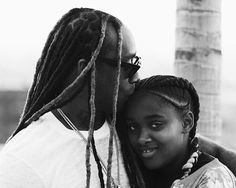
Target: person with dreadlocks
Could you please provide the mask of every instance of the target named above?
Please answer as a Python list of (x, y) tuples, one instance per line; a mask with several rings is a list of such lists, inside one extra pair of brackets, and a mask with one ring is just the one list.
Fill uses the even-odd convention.
[(17, 128), (1, 152), (0, 159), (0, 187), (48, 188), (101, 187), (128, 187), (128, 181), (119, 151), (119, 145), (114, 127), (116, 120), (116, 114), (121, 108), (129, 95), (133, 93), (135, 84), (138, 80), (137, 71), (140, 67), (140, 58), (136, 56), (136, 50), (133, 36), (127, 27), (117, 18), (102, 11), (86, 8), (75, 8), (66, 13), (58, 22), (50, 34), (37, 64), (33, 82), (28, 94), (23, 113)]
[[(138, 80), (137, 72), (140, 62), (137, 56), (133, 36), (124, 24), (116, 18), (102, 11), (86, 8), (75, 8), (66, 13), (58, 22), (50, 34), (37, 64), (33, 82), (28, 94), (24, 109), (18, 127), (0, 152), (0, 187), (16, 188), (21, 187), (48, 188), (55, 187), (60, 188), (71, 187), (129, 187), (130, 180), (128, 180), (120, 153), (120, 147), (114, 127), (116, 123), (116, 115), (122, 108), (125, 102), (134, 90), (135, 84)], [(210, 145), (208, 140), (208, 150), (216, 151), (217, 147)]]
[(191, 83), (184, 78), (166, 75), (158, 75), (142, 80), (138, 83), (134, 93), (129, 99), (124, 110), (124, 125), (117, 127), (118, 133), (121, 137), (122, 149), (127, 172), (129, 176), (131, 187), (140, 188), (154, 188), (158, 187), (165, 188), (192, 188), (196, 187), (213, 188), (217, 187), (224, 188), (232, 188), (236, 187), (236, 179), (230, 170), (217, 159), (199, 149), (198, 139), (196, 135), (197, 122), (199, 117), (199, 98), (195, 89)]

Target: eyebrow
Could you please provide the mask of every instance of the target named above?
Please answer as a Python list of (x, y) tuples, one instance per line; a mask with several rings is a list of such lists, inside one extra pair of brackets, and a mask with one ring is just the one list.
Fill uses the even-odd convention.
[(134, 121), (133, 118), (125, 117), (124, 120), (127, 121)]
[[(149, 119), (162, 118), (166, 118), (162, 115), (156, 114), (149, 114), (151, 115), (147, 115), (143, 118), (145, 119)], [(135, 123), (135, 120), (134, 119), (129, 117), (125, 117), (125, 121), (134, 121)]]
[(160, 118), (164, 118), (164, 116), (163, 115), (155, 114), (151, 114), (146, 116), (145, 115), (145, 119), (149, 119)]

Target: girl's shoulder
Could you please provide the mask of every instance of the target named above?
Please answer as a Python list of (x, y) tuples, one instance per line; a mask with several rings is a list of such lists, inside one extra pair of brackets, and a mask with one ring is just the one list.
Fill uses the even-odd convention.
[(213, 188), (232, 188), (236, 187), (236, 179), (232, 172), (223, 164), (217, 159), (214, 159), (214, 160), (207, 164), (202, 167), (204, 169), (199, 178), (196, 187), (200, 187)]
[(232, 172), (223, 164), (217, 159), (215, 157), (214, 159), (209, 161), (203, 165), (202, 165), (188, 177), (177, 182), (172, 184), (172, 188), (223, 188), (236, 188), (236, 179)]

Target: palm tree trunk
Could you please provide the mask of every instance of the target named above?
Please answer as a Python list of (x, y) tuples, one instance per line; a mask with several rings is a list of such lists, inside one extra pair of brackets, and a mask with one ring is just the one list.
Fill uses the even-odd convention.
[(221, 0), (177, 0), (176, 40), (175, 61), (175, 74), (189, 79), (195, 85), (200, 97), (200, 118), (198, 124), (198, 131), (199, 133), (215, 140), (219, 141), (221, 134), (220, 102), (220, 82), (221, 60)]

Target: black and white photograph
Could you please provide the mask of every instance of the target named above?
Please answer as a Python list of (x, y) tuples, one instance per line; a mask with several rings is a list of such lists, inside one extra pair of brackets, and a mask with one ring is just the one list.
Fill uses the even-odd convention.
[(123, 0), (116, 1), (108, 0), (42, 0), (38, 1), (26, 0), (9, 0), (0, 2), (0, 184), (0, 188), (236, 188), (236, 41), (235, 37), (236, 27), (233, 20), (236, 16), (236, 2), (224, 0), (167, 0), (163, 1), (151, 0), (147, 1)]

